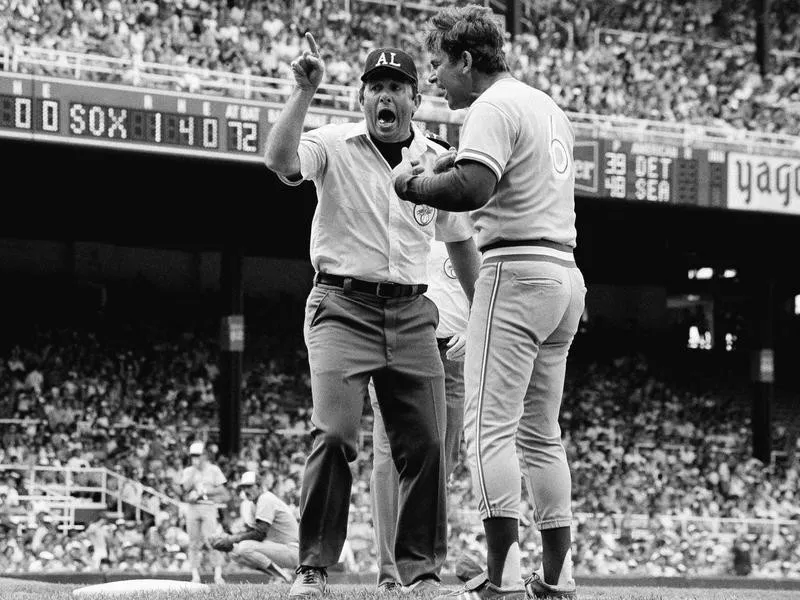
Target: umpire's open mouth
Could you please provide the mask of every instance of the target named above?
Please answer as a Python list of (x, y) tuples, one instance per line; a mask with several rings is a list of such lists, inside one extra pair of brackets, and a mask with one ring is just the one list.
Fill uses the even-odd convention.
[(377, 116), (377, 122), (379, 126), (384, 127), (388, 127), (394, 124), (397, 119), (396, 115), (393, 110), (387, 108), (383, 108), (378, 111)]

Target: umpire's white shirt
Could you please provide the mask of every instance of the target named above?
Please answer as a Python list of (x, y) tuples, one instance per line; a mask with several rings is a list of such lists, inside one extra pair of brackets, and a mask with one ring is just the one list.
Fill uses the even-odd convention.
[[(365, 120), (358, 123), (334, 124), (303, 133), (298, 150), (302, 179), (314, 181), (317, 191), (318, 203), (312, 222), (310, 252), (312, 264), (317, 272), (354, 277), (370, 281), (388, 281), (404, 284), (427, 283), (427, 258), (433, 238), (446, 242), (462, 241), (472, 237), (472, 226), (467, 213), (451, 213), (403, 201), (397, 197), (392, 184), (392, 169), (370, 139)], [(409, 149), (412, 159), (416, 159), (432, 173), (433, 162), (445, 149), (427, 138), (417, 126), (413, 125), (414, 138)], [(287, 185), (299, 185), (300, 181), (293, 181), (280, 177)]]

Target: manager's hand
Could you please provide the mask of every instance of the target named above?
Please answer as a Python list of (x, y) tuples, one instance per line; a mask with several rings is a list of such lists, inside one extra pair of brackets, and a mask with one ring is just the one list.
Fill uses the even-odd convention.
[(395, 191), (401, 199), (406, 199), (404, 195), (408, 182), (412, 177), (423, 173), (425, 169), (418, 160), (411, 159), (409, 149), (405, 147), (401, 149), (402, 161), (392, 170), (392, 180)]
[(445, 172), (449, 170), (454, 166), (457, 153), (455, 149), (451, 149), (436, 158), (433, 167), (433, 173), (437, 174)]

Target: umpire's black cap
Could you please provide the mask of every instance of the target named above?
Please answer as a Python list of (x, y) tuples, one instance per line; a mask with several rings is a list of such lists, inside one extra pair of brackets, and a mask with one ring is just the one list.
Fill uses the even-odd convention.
[(387, 47), (373, 49), (367, 56), (361, 80), (366, 81), (379, 71), (390, 71), (401, 74), (415, 84), (419, 83), (416, 66), (411, 56), (404, 51), (397, 48)]

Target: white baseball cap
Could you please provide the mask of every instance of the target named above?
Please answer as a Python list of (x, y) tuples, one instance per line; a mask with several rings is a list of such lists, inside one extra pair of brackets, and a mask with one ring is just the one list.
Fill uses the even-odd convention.
[(194, 456), (198, 456), (203, 454), (204, 450), (204, 444), (202, 441), (198, 441), (191, 444), (189, 448), (189, 454)]
[(240, 480), (237, 485), (240, 486), (249, 486), (256, 485), (256, 473), (253, 471), (245, 471), (241, 476)]

